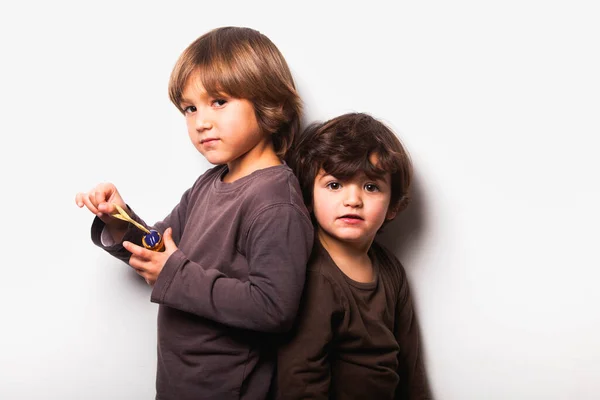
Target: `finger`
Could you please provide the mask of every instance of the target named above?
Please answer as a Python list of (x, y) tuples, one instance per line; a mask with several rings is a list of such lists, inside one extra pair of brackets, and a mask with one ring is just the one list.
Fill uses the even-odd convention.
[(78, 207), (81, 208), (85, 205), (84, 204), (82, 199), (83, 193), (77, 193), (76, 196), (75, 201)]
[(144, 266), (146, 262), (134, 256), (132, 256), (129, 261), (129, 265), (139, 274), (142, 275), (142, 274), (147, 272)]
[(150, 250), (144, 248), (133, 243), (128, 241), (124, 241), (123, 243), (123, 247), (127, 250), (132, 253), (132, 257), (136, 257), (141, 259), (145, 261), (147, 261), (151, 259), (154, 252)]
[[(99, 210), (104, 213), (107, 214), (113, 214), (117, 212), (116, 208), (112, 202), (108, 202), (106, 198), (104, 202), (98, 205)], [(127, 208), (123, 205), (120, 206), (124, 209)]]
[(170, 227), (165, 230), (163, 235), (163, 239), (165, 246), (165, 250), (173, 250), (177, 249), (177, 247), (172, 237), (172, 227), (171, 229)]
[(87, 193), (89, 194), (84, 194), (80, 197), (83, 203), (91, 212), (95, 214), (99, 214), (99, 211), (96, 206), (91, 199), (92, 195), (93, 194)]
[(99, 211), (104, 213), (108, 213), (108, 211), (106, 201), (106, 193), (103, 191), (96, 191), (94, 194), (94, 199)]

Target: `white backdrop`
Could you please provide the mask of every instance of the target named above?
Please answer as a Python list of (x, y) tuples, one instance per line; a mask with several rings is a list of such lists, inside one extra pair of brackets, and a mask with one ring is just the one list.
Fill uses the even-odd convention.
[(74, 195), (102, 181), (114, 181), (124, 197), (149, 223), (164, 217), (208, 164), (188, 142), (183, 118), (167, 98), (167, 82), (173, 63), (188, 44), (207, 30), (224, 25), (250, 26), (268, 35), (286, 56), (305, 103), (306, 121), (322, 120), (349, 111), (369, 112), (394, 128), (413, 156), (416, 180), (413, 205), (389, 227), (384, 238), (407, 268), (422, 329), (428, 372), (436, 399), (597, 399), (600, 395), (600, 305), (598, 243), (600, 220), (599, 156), (600, 112), (600, 7), (596, 1), (430, 1), (387, 3), (372, 0), (359, 2), (303, 2), (292, 6), (282, 2), (172, 2), (157, 7), (149, 2), (10, 2), (0, 6), (1, 194), (3, 259), (0, 280), (0, 399), (152, 399), (154, 388), (157, 305), (149, 302), (150, 288), (124, 264), (103, 253), (88, 239), (92, 215), (74, 205)]

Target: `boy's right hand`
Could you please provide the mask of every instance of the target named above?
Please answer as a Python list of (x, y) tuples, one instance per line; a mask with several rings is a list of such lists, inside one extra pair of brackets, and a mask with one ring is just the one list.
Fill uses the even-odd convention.
[(117, 219), (110, 216), (118, 211), (114, 205), (115, 203), (125, 210), (128, 208), (113, 183), (101, 183), (86, 193), (81, 192), (76, 194), (76, 203), (80, 208), (87, 207), (87, 209), (102, 220), (108, 227), (126, 230), (128, 222)]

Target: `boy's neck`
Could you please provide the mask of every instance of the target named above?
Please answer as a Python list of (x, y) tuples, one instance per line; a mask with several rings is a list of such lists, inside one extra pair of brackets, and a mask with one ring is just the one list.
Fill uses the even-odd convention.
[(277, 155), (271, 145), (260, 148), (254, 148), (249, 152), (228, 163), (227, 162), (228, 170), (222, 181), (226, 183), (231, 183), (252, 173), (258, 170), (283, 164)]
[(358, 246), (354, 244), (333, 239), (319, 228), (317, 234), (320, 242), (340, 270), (351, 279), (358, 282), (367, 283), (374, 281), (374, 274), (371, 260), (368, 255), (368, 251), (372, 242), (372, 240), (366, 245)]

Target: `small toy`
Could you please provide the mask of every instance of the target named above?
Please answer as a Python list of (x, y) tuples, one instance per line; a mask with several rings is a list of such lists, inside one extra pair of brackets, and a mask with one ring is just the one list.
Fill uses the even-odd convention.
[(158, 231), (154, 230), (149, 230), (151, 231), (142, 238), (142, 245), (146, 248), (155, 251), (165, 251), (164, 245), (164, 241), (163, 243), (162, 237)]
[(146, 248), (153, 251), (164, 251), (165, 249), (161, 234), (155, 230), (149, 230), (145, 227), (134, 220), (117, 204), (113, 203), (118, 212), (111, 215), (114, 217), (130, 223), (137, 227), (139, 229), (146, 233), (142, 239), (142, 245)]

